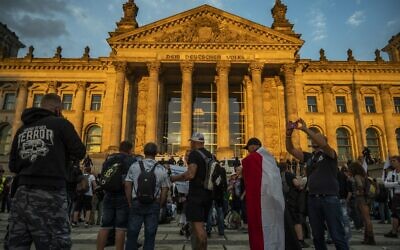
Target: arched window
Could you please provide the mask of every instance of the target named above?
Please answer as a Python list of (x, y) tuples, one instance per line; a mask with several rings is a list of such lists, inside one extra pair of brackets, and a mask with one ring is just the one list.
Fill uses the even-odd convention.
[(366, 131), (367, 146), (370, 151), (371, 155), (372, 158), (381, 159), (381, 148), (379, 135), (377, 130), (373, 128), (368, 128)]
[(86, 147), (87, 151), (93, 153), (97, 153), (101, 151), (101, 147), (102, 131), (101, 127), (97, 126), (98, 125), (94, 125), (90, 127), (89, 127), (87, 131), (86, 140)]
[(343, 161), (352, 160), (353, 158), (352, 153), (352, 149), (350, 135), (347, 129), (343, 128), (338, 128), (336, 131), (337, 146), (338, 152), (338, 160)]
[(396, 136), (398, 151), (399, 154), (400, 152), (400, 128), (397, 128), (396, 131)]
[(10, 153), (11, 145), (12, 142), (10, 141), (12, 140), (11, 135), (11, 125), (9, 124), (4, 124), (0, 129), (0, 155), (6, 155)]
[[(313, 151), (312, 145), (312, 141), (310, 137), (308, 135), (307, 138), (309, 152)], [(309, 129), (316, 133), (320, 133), (322, 132), (318, 129), (320, 128), (314, 127), (309, 127)]]

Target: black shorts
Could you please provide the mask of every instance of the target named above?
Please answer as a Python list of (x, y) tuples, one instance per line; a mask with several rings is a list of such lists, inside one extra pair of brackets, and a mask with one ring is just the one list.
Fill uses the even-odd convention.
[(212, 206), (212, 201), (211, 197), (204, 197), (188, 196), (185, 212), (187, 220), (191, 222), (207, 222), (209, 212)]
[(76, 202), (74, 210), (75, 212), (79, 212), (83, 210), (86, 211), (91, 211), (92, 209), (92, 200), (93, 196), (81, 195), (83, 196), (78, 196)]
[(395, 218), (399, 219), (400, 213), (400, 194), (395, 194), (393, 197), (391, 206), (392, 205), (391, 209), (392, 215), (392, 216), (390, 217)]
[(287, 205), (287, 209), (288, 213), (291, 218), (292, 222), (295, 224), (302, 224), (304, 221), (304, 217), (301, 213), (298, 207), (288, 206)]

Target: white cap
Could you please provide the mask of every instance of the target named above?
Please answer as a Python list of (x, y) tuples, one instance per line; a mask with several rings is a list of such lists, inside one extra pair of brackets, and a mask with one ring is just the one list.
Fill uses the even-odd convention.
[(199, 132), (195, 132), (189, 140), (190, 141), (200, 142), (204, 142), (204, 136), (203, 134)]

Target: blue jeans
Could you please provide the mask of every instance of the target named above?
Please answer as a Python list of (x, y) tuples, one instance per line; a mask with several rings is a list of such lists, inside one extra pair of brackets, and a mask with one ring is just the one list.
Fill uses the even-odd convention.
[(308, 197), (309, 219), (312, 231), (314, 245), (317, 250), (327, 250), (325, 239), (325, 222), (327, 226), (330, 234), (337, 250), (348, 250), (349, 248), (347, 240), (345, 238), (345, 232), (343, 224), (343, 216), (340, 202), (337, 196), (315, 197), (311, 195)]
[(218, 231), (219, 235), (224, 235), (224, 218), (223, 207), (221, 206), (217, 206), (217, 205), (214, 201), (214, 205), (210, 210), (208, 217), (206, 228), (207, 232), (211, 232), (212, 230), (212, 224), (213, 208), (214, 206), (217, 212), (217, 221)]
[(340, 199), (341, 206), (343, 218), (343, 224), (345, 232), (345, 238), (347, 242), (348, 244), (350, 240), (352, 235), (351, 232), (350, 220), (348, 214), (347, 203), (345, 199)]
[(142, 204), (137, 200), (132, 200), (132, 206), (130, 210), (128, 225), (127, 237), (125, 249), (128, 250), (138, 250), (137, 242), (140, 231), (143, 223), (144, 223), (144, 239), (143, 250), (151, 250), (155, 249), (155, 237), (157, 232), (160, 210), (160, 204), (155, 202), (151, 204)]

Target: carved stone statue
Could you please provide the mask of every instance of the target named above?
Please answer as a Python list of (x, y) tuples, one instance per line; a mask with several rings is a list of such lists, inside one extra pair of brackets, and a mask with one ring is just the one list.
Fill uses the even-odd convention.
[(28, 49), (28, 51), (25, 57), (27, 59), (31, 59), (35, 56), (33, 54), (34, 50), (34, 47), (31, 45)]
[(56, 52), (53, 58), (61, 59), (62, 55), (61, 56), (62, 48), (61, 46), (58, 46), (56, 50)]
[(347, 61), (355, 61), (355, 59), (352, 53), (352, 50), (350, 49), (347, 50), (347, 54), (348, 58), (347, 56)]
[(325, 55), (325, 50), (321, 48), (319, 52), (320, 56), (320, 61), (327, 61), (327, 59)]
[(378, 49), (376, 49), (375, 52), (375, 62), (383, 62), (384, 61), (380, 54), (380, 50)]
[(138, 24), (136, 20), (137, 14), (139, 9), (135, 3), (134, 0), (128, 0), (123, 6), (124, 15), (121, 19), (117, 24), (117, 30), (120, 30), (133, 29), (138, 27)]
[(89, 52), (90, 54), (90, 50), (89, 46), (87, 46), (84, 48), (84, 52), (82, 56), (82, 59), (89, 59), (90, 57)]

